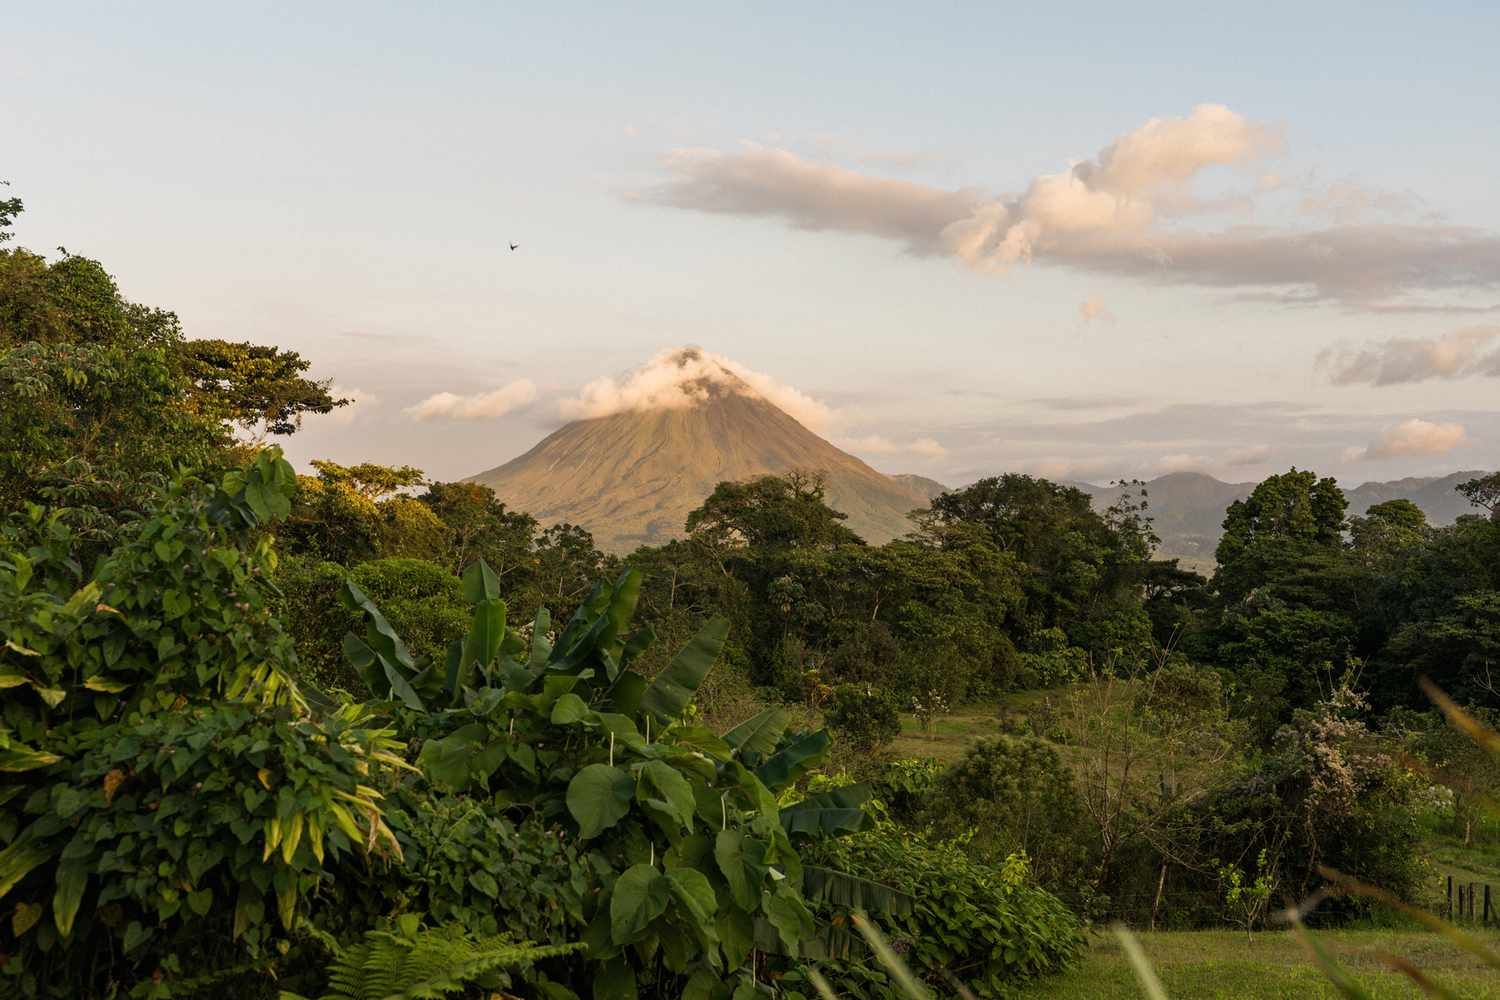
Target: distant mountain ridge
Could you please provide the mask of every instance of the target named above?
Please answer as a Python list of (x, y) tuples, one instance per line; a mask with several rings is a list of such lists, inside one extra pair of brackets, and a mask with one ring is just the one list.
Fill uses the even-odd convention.
[[(1180, 471), (1146, 481), (1145, 486), (1156, 530), (1162, 541), (1161, 556), (1181, 558), (1199, 567), (1212, 564), (1227, 506), (1250, 495), (1257, 483), (1227, 483), (1206, 474)], [(1408, 499), (1422, 509), (1432, 525), (1451, 525), (1461, 514), (1478, 513), (1456, 490), (1457, 484), (1488, 474), (1481, 471), (1462, 471), (1439, 477), (1411, 477), (1388, 482), (1367, 482), (1345, 492), (1349, 515), (1362, 515), (1374, 504), (1396, 499)], [(1120, 495), (1122, 489), (1077, 482), (1072, 484), (1090, 495), (1099, 509), (1110, 506)]]
[(565, 425), (514, 460), (471, 477), (471, 481), (487, 485), (511, 508), (528, 512), (544, 524), (573, 523), (590, 530), (601, 549), (622, 554), (644, 544), (658, 545), (683, 536), (687, 514), (702, 504), (719, 483), (799, 470), (822, 474), (829, 505), (847, 515), (847, 525), (868, 542), (881, 544), (912, 529), (907, 513), (927, 506), (941, 485), (918, 476), (887, 476), (812, 432), (711, 355), (689, 348), (658, 357), (648, 366), (640, 403)]

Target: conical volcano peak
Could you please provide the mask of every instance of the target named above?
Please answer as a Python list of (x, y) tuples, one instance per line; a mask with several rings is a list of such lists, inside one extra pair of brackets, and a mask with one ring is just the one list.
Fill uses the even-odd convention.
[(487, 485), (511, 508), (527, 511), (546, 524), (568, 522), (586, 527), (605, 550), (624, 553), (641, 544), (658, 544), (683, 535), (686, 518), (722, 481), (738, 481), (796, 470), (823, 474), (830, 505), (848, 515), (848, 525), (868, 541), (882, 542), (911, 530), (907, 512), (928, 505), (929, 491), (885, 475), (829, 443), (816, 432), (835, 423), (835, 414), (819, 401), (743, 365), (693, 346), (661, 351), (645, 365), (619, 377), (594, 379), (562, 407), (562, 415), (571, 421), (521, 456), (472, 478)]

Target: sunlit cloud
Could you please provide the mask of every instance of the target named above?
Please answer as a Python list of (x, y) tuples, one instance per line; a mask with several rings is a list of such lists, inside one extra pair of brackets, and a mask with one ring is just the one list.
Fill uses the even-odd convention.
[(367, 416), (370, 408), (381, 400), (377, 394), (357, 388), (345, 387), (334, 383), (329, 389), (330, 395), (336, 399), (347, 399), (351, 401), (346, 405), (335, 409), (324, 418), (331, 423), (342, 425), (352, 424), (357, 417)]
[(1367, 384), (1380, 386), (1476, 376), (1500, 377), (1500, 325), (1468, 328), (1435, 338), (1391, 338), (1363, 348), (1341, 345), (1321, 352), (1317, 364), (1329, 371), (1330, 381), (1338, 385)]
[(644, 365), (620, 377), (600, 377), (583, 386), (578, 395), (560, 402), (559, 413), (566, 420), (594, 419), (624, 412), (657, 409), (687, 409), (707, 401), (715, 389), (748, 394), (766, 399), (811, 430), (822, 432), (838, 424), (839, 416), (832, 407), (763, 373), (757, 372), (727, 358), (692, 346), (664, 350)]
[(842, 439), (838, 442), (842, 448), (857, 454), (880, 455), (910, 455), (931, 459), (939, 459), (947, 456), (947, 449), (935, 439), (928, 437), (919, 438), (909, 441), (896, 441), (877, 433), (863, 437)]
[(1211, 226), (1184, 223), (1187, 218), (1231, 210), (1254, 211), (1258, 202), (1287, 187), (1279, 175), (1263, 172), (1241, 192), (1204, 197), (1196, 185), (1213, 168), (1250, 168), (1283, 152), (1282, 131), (1218, 105), (1205, 103), (1184, 117), (1152, 119), (1062, 172), (1033, 177), (1018, 194), (994, 196), (872, 176), (837, 165), (810, 160), (788, 150), (748, 144), (738, 152), (682, 148), (664, 158), (667, 180), (632, 196), (640, 201), (718, 214), (779, 218), (795, 228), (860, 233), (893, 240), (915, 255), (951, 255), (982, 271), (1002, 271), (1028, 262), (1173, 284), (1265, 291), (1301, 303), (1336, 302), (1360, 308), (1442, 308), (1434, 296), (1500, 289), (1500, 235), (1473, 227), (1407, 219), (1422, 204), (1414, 196), (1383, 193), (1344, 180), (1303, 194), (1303, 210), (1327, 221), (1301, 226), (1281, 222)]
[(1343, 456), (1346, 461), (1356, 461), (1446, 454), (1465, 442), (1466, 434), (1464, 426), (1457, 423), (1437, 423), (1413, 418), (1389, 428), (1375, 441), (1366, 446), (1347, 449)]
[(530, 405), (537, 397), (537, 389), (531, 381), (523, 378), (486, 392), (468, 395), (443, 392), (432, 395), (404, 410), (408, 415), (419, 421), (441, 419), (463, 421), (472, 421), (498, 418)]

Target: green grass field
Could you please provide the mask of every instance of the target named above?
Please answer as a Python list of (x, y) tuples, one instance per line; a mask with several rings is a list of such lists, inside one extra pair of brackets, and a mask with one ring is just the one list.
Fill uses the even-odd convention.
[[(1139, 939), (1172, 1000), (1239, 1000), (1243, 998), (1337, 998), (1337, 993), (1310, 960), (1299, 941), (1289, 932), (1258, 932), (1250, 943), (1242, 931), (1141, 932)], [(1382, 952), (1407, 958), (1434, 979), (1464, 998), (1500, 998), (1500, 972), (1489, 969), (1436, 934), (1417, 931), (1360, 929), (1315, 931), (1320, 944), (1377, 1000), (1423, 996), (1407, 978), (1383, 964)], [(1022, 998), (1077, 1000), (1140, 1000), (1144, 995), (1116, 939), (1109, 933), (1097, 933), (1082, 963), (1066, 974), (1040, 980), (1016, 994)], [(1500, 932), (1490, 931), (1484, 935), (1493, 947), (1500, 947)]]

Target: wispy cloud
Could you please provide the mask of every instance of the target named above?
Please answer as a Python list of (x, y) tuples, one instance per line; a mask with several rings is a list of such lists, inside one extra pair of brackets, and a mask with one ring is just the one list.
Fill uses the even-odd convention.
[(329, 389), (330, 395), (336, 399), (347, 399), (351, 401), (346, 405), (335, 409), (324, 418), (332, 423), (342, 425), (352, 424), (356, 417), (367, 416), (370, 408), (379, 401), (380, 397), (374, 393), (355, 388), (333, 384)]
[(1317, 364), (1329, 372), (1330, 381), (1338, 385), (1368, 384), (1380, 386), (1476, 376), (1500, 377), (1500, 326), (1484, 326), (1464, 329), (1436, 338), (1390, 338), (1362, 348), (1340, 345), (1321, 352)]
[(842, 448), (857, 454), (878, 455), (910, 455), (931, 459), (940, 459), (947, 455), (947, 449), (934, 438), (925, 437), (903, 442), (876, 434), (862, 437), (842, 439), (838, 442)]
[(530, 380), (522, 378), (490, 391), (468, 395), (442, 392), (430, 396), (405, 410), (408, 415), (419, 421), (439, 419), (469, 421), (497, 418), (518, 410), (532, 403), (537, 397), (537, 389)]
[(1366, 446), (1348, 449), (1344, 454), (1345, 461), (1355, 461), (1417, 456), (1441, 455), (1453, 450), (1466, 440), (1465, 426), (1457, 423), (1436, 423), (1414, 418), (1407, 420), (1388, 429), (1376, 440)]
[(711, 213), (778, 218), (799, 229), (861, 233), (894, 240), (915, 255), (952, 255), (984, 272), (1030, 262), (1169, 283), (1293, 294), (1297, 302), (1341, 302), (1356, 307), (1444, 306), (1411, 298), (1500, 289), (1500, 236), (1478, 228), (1425, 221), (1391, 221), (1390, 216), (1408, 214), (1406, 196), (1388, 195), (1342, 181), (1305, 197), (1305, 209), (1332, 218), (1327, 225), (1180, 225), (1185, 216), (1251, 208), (1282, 186), (1259, 181), (1238, 194), (1202, 197), (1194, 185), (1212, 167), (1248, 167), (1283, 151), (1280, 129), (1250, 120), (1222, 105), (1205, 104), (1184, 117), (1152, 119), (1065, 171), (1034, 177), (1019, 194), (991, 197), (972, 189), (946, 190), (906, 181), (878, 178), (836, 165), (811, 161), (787, 150), (749, 144), (737, 152), (699, 149), (678, 150), (665, 157), (666, 181), (634, 196), (641, 201)]

